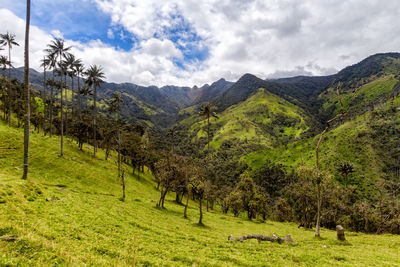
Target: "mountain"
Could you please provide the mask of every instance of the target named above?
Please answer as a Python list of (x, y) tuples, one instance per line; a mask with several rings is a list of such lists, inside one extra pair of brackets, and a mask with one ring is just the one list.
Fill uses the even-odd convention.
[(226, 81), (226, 80), (222, 78), (217, 81), (213, 83), (210, 85), (206, 84), (200, 88), (200, 93), (193, 103), (196, 104), (209, 101), (214, 98), (222, 94), (234, 84), (233, 82)]

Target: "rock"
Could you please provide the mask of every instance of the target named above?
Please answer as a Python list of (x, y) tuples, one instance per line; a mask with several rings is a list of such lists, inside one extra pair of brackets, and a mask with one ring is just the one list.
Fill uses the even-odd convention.
[(336, 227), (337, 235), (337, 239), (341, 241), (346, 241), (345, 235), (344, 233), (344, 229), (341, 225), (337, 225)]

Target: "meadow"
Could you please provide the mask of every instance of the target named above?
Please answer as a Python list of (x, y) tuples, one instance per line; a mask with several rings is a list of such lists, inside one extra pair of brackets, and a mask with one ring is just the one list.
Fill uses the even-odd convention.
[[(31, 157), (30, 174), (28, 180), (22, 181), (23, 129), (9, 128), (1, 121), (0, 126), (0, 266), (50, 266), (54, 265), (73, 266), (247, 266), (400, 266), (400, 236), (388, 234), (380, 235), (346, 232), (347, 242), (337, 241), (335, 231), (323, 229), (321, 233), (322, 238), (316, 239), (313, 230), (299, 229), (295, 223), (250, 221), (243, 215), (236, 218), (231, 214), (223, 215), (217, 206), (214, 211), (205, 212), (203, 226), (198, 225), (198, 204), (194, 202), (189, 203), (188, 219), (183, 218), (183, 206), (174, 202), (175, 195), (168, 195), (164, 210), (155, 207), (159, 196), (154, 178), (148, 170), (140, 174), (133, 174), (130, 167), (126, 165), (127, 197), (123, 203), (120, 199), (122, 192), (117, 176), (117, 170), (114, 158), (104, 161), (104, 154), (100, 151), (97, 159), (92, 158), (90, 147), (85, 145), (82, 153), (71, 139), (65, 143), (65, 157), (59, 157), (59, 137), (48, 137), (35, 133), (31, 135)], [(227, 241), (230, 234), (236, 237), (251, 233), (284, 236), (289, 233), (297, 244), (260, 242), (249, 240), (242, 243)]]

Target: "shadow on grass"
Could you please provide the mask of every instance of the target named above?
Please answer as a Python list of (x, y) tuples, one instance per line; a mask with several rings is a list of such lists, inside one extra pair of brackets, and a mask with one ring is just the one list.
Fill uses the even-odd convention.
[(192, 224), (193, 226), (204, 229), (211, 229), (211, 227), (206, 225), (203, 223), (196, 223)]

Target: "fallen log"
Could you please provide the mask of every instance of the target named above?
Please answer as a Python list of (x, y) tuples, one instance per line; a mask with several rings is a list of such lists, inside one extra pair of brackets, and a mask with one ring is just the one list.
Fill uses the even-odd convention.
[(277, 242), (280, 244), (284, 242), (295, 244), (295, 243), (292, 238), (289, 234), (284, 238), (279, 237), (273, 234), (272, 236), (268, 236), (256, 234), (251, 234), (240, 237), (237, 237), (235, 240), (232, 235), (232, 233), (228, 238), (229, 241), (238, 241), (242, 242), (248, 239), (257, 239), (258, 241), (259, 242), (264, 241)]

